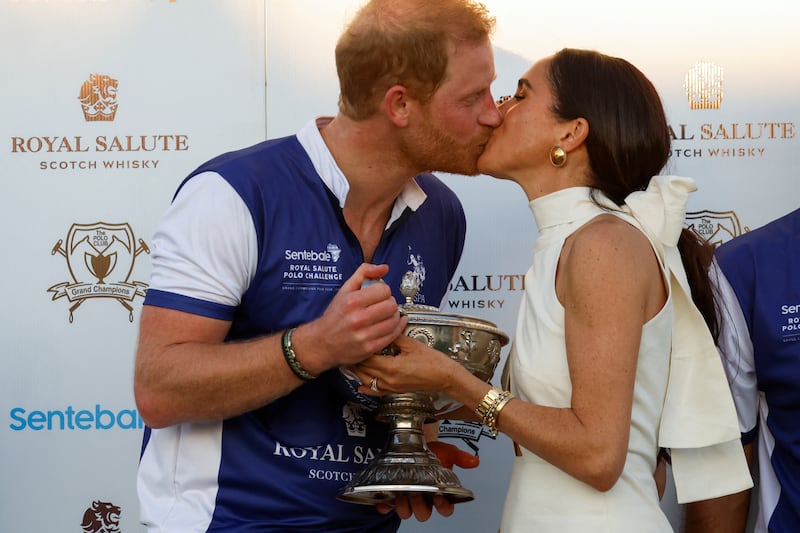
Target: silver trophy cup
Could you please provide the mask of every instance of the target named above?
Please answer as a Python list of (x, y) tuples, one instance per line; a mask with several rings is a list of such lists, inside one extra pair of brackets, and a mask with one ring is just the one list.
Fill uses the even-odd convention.
[[(455, 503), (474, 500), (473, 492), (464, 488), (453, 471), (444, 467), (434, 453), (429, 450), (423, 434), (423, 425), (462, 406), (445, 395), (418, 392), (383, 396), (379, 401), (376, 416), (390, 423), (390, 433), (387, 445), (373, 461), (350, 481), (338, 495), (339, 500), (362, 504), (392, 503), (397, 495), (411, 493), (442, 494)], [(468, 316), (442, 313), (436, 307), (413, 305), (413, 299), (419, 288), (417, 278), (412, 272), (406, 272), (400, 289), (406, 300), (400, 311), (410, 317), (404, 334), (454, 358), (476, 376), (485, 381), (490, 380), (500, 359), (501, 348), (508, 343), (509, 337), (491, 322)], [(390, 346), (384, 352), (391, 356), (394, 347)]]

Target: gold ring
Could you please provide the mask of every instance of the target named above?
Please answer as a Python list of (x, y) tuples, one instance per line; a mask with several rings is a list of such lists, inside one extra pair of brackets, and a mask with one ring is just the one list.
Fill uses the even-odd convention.
[(380, 392), (377, 384), (378, 378), (376, 377), (372, 377), (369, 388), (373, 391), (376, 392)]

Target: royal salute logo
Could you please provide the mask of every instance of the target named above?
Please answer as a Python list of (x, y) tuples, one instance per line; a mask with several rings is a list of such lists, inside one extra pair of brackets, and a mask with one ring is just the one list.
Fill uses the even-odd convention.
[(522, 292), (525, 288), (525, 274), (513, 273), (511, 274), (463, 274), (457, 275), (451, 280), (448, 296), (444, 304), (446, 308), (465, 312), (475, 310), (499, 311), (505, 308), (507, 302), (506, 298)]
[(121, 508), (113, 503), (96, 500), (85, 510), (82, 522), (81, 527), (85, 533), (120, 533), (119, 521), (121, 512)]
[(743, 229), (738, 217), (734, 211), (717, 212), (717, 211), (704, 210), (695, 212), (687, 212), (685, 222), (685, 226), (692, 231), (702, 239), (708, 242), (715, 247), (736, 237), (751, 230), (746, 226)]
[[(138, 131), (121, 133), (116, 130), (121, 118), (116, 115), (120, 105), (118, 94), (120, 83), (117, 79), (103, 73), (92, 73), (81, 84), (77, 98), (83, 118), (83, 126), (73, 126), (70, 131), (40, 132), (36, 135), (14, 135), (10, 137), (10, 151), (13, 157), (36, 159), (39, 171), (158, 171), (163, 157), (173, 157), (190, 151), (189, 136), (183, 133), (145, 132)], [(64, 105), (75, 97), (64, 92), (61, 100)], [(127, 114), (128, 121), (137, 121), (136, 111)]]
[(721, 107), (724, 95), (723, 87), (724, 75), (724, 71), (723, 67), (709, 62), (696, 62), (692, 68), (688, 71), (685, 77), (683, 86), (691, 109), (718, 109)]
[[(797, 137), (797, 124), (792, 121), (770, 117), (762, 117), (762, 119), (742, 121), (718, 119), (695, 123), (682, 120), (669, 124), (672, 147), (670, 153), (671, 158), (680, 160), (705, 158), (717, 160), (762, 160), (768, 158), (768, 148), (794, 141)], [(723, 67), (711, 62), (698, 61), (685, 74), (683, 84), (689, 108), (705, 118), (720, 117), (715, 111), (721, 110), (725, 96)]]
[(118, 106), (117, 97), (118, 81), (112, 78), (107, 75), (95, 73), (90, 75), (88, 80), (84, 81), (80, 89), (79, 99), (85, 120), (88, 122), (101, 121), (114, 121)]
[(136, 239), (132, 229), (128, 223), (111, 224), (103, 222), (97, 222), (92, 224), (73, 224), (69, 230), (65, 239), (59, 239), (52, 248), (51, 255), (58, 254), (65, 258), (71, 281), (60, 282), (46, 290), (51, 293), (53, 301), (65, 297), (72, 304), (69, 308), (69, 323), (73, 322), (75, 311), (89, 299), (114, 299), (129, 313), (129, 321), (133, 322), (133, 308), (130, 304), (136, 296), (144, 297), (148, 284), (130, 279), (136, 258), (142, 252), (149, 254), (150, 250), (142, 239)]

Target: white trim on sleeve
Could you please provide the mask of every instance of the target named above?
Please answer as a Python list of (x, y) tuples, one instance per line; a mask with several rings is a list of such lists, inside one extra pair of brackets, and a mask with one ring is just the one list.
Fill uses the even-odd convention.
[(258, 256), (256, 231), (249, 211), (239, 194), (217, 173), (205, 172), (192, 177), (180, 190), (165, 214), (153, 238), (152, 270), (150, 288), (178, 294), (224, 305), (237, 306), (254, 277)]
[(715, 260), (710, 268), (710, 277), (716, 289), (718, 319), (720, 332), (718, 342), (718, 348), (736, 406), (741, 433), (750, 432), (755, 426), (758, 414), (758, 392), (754, 358), (754, 351), (746, 321), (733, 288)]

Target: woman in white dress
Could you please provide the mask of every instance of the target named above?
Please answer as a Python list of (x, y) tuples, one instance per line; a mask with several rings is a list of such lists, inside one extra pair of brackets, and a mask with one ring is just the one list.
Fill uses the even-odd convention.
[[(490, 386), (444, 355), (406, 337), (395, 341), (402, 351), (397, 357), (372, 357), (356, 369), (365, 384), (376, 378), (381, 392), (442, 391), (465, 406), (459, 414), (507, 434), (518, 449), (501, 523), (502, 532), (667, 532), (673, 530), (661, 509), (654, 474), (660, 447), (673, 448), (677, 491), (683, 500), (740, 491), (750, 483), (732, 403), (711, 335), (691, 299), (678, 245), (689, 255), (698, 244), (683, 227), (686, 198), (695, 188), (691, 179), (659, 175), (670, 156), (670, 133), (660, 98), (650, 81), (629, 62), (592, 51), (567, 49), (535, 63), (519, 80), (516, 94), (499, 102), (505, 122), (496, 130), (478, 163), (481, 172), (516, 182), (527, 195), (539, 231), (508, 361), (509, 381), (506, 390)], [(710, 285), (703, 269), (689, 269), (698, 275), (691, 287), (709, 297)], [(706, 463), (712, 466), (711, 482), (701, 487), (693, 475)]]

